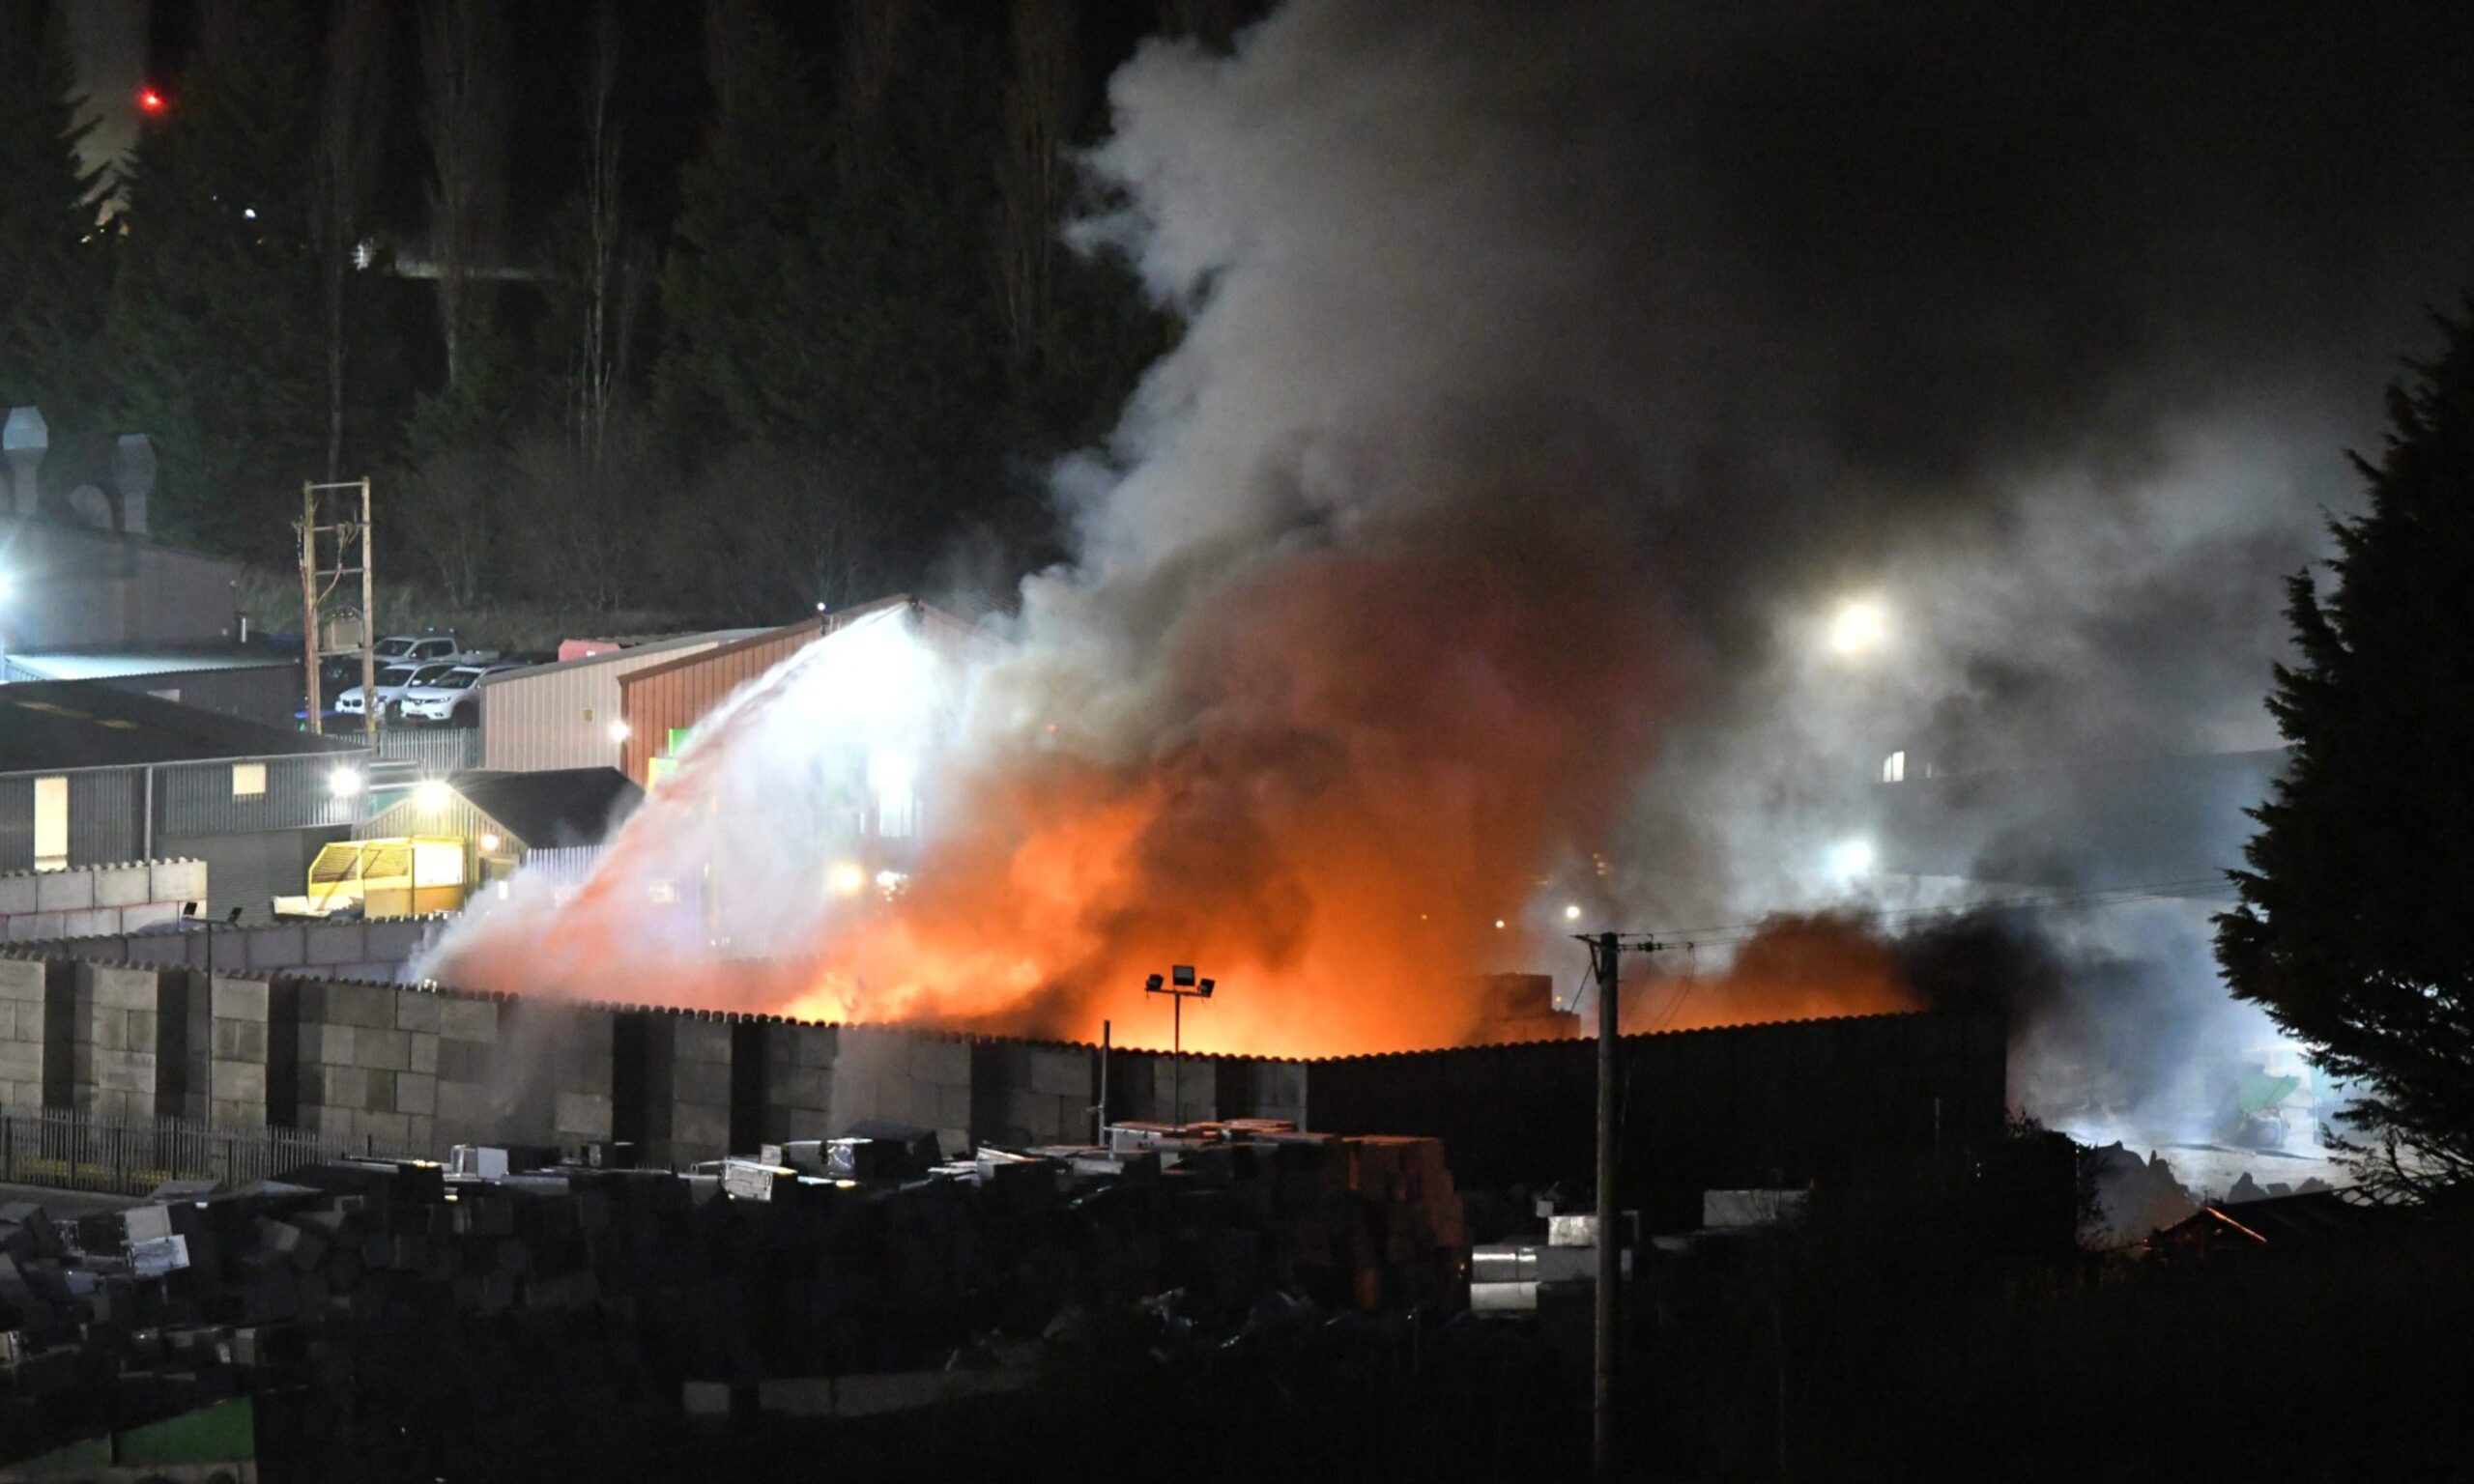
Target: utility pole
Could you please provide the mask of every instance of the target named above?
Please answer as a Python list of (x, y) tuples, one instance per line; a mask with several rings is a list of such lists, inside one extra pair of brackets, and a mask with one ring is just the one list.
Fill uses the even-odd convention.
[[(375, 692), (374, 574), (371, 548), (371, 484), (366, 477), (353, 481), (302, 484), (303, 516), (299, 524), (304, 631), (305, 694), (308, 730), (323, 732), (322, 658), (360, 652), (365, 738), (374, 756), (379, 723)], [(360, 591), (357, 642), (331, 647), (322, 611), (345, 579), (358, 576)]]
[(1597, 991), (1597, 1119), (1596, 1218), (1597, 1259), (1593, 1407), (1593, 1475), (1597, 1484), (1611, 1484), (1615, 1475), (1614, 1418), (1620, 1338), (1618, 1296), (1621, 1272), (1618, 1158), (1618, 1077), (1620, 956), (1623, 952), (1654, 953), (1666, 946), (1653, 938), (1605, 931), (1575, 936), (1589, 947)]

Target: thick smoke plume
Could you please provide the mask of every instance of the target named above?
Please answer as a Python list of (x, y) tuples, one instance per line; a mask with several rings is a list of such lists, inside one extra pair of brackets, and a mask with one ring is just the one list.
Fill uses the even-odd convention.
[[(1739, 8), (1296, 0), (1241, 36), (1232, 56), (1153, 43), (1117, 74), (1083, 246), (1125, 251), (1188, 329), (1145, 380), (1113, 439), (1057, 475), (1079, 559), (1027, 581), (981, 659), (941, 679), (917, 749), (928, 837), (901, 893), (865, 908), (824, 905), (817, 885), (849, 836), (808, 806), (830, 740), (847, 774), (880, 738), (823, 735), (842, 659), (807, 659), (710, 726), (578, 900), (511, 904), (452, 939), (431, 973), (530, 987), (1092, 1036), (1105, 1016), (1156, 1040), (1143, 976), (1193, 961), (1223, 985), (1189, 1043), (1304, 1054), (1435, 1043), (1481, 1033), (1480, 973), (1578, 965), (1569, 926), (1650, 928), (1964, 899), (1945, 876), (1993, 877), (1991, 826), (1952, 825), (1954, 860), (1890, 890), (1844, 842), (1881, 831), (1885, 756), (1965, 774), (2270, 744), (2258, 699), (2282, 638), (2277, 580), (2319, 552), (2319, 511), (2348, 489), (2340, 449), (2371, 427), (2387, 363), (2460, 271), (2474, 196), (2474, 104), (2447, 80), (2474, 59), (2465, 19), (2399, 7), (2377, 26), (2273, 5), (2230, 26), (2216, 9)], [(2174, 1072), (2132, 1054), (2192, 1044), (2228, 1008), (2204, 956), (2201, 911), (2038, 923), (1999, 956), (1958, 958), (2038, 987), (2031, 1037), (2117, 1107), (2153, 1098)], [(1950, 956), (1848, 930), (1777, 928), (1711, 962), (1691, 994), (1645, 982), (1626, 1010), (1639, 1026), (1940, 1003)], [(648, 885), (694, 877), (779, 886), (721, 955), (705, 929), (647, 926)], [(1840, 657), (1822, 642), (1835, 607), (1860, 595), (1889, 615), (1877, 652)], [(2229, 865), (2238, 813), (2201, 845)]]

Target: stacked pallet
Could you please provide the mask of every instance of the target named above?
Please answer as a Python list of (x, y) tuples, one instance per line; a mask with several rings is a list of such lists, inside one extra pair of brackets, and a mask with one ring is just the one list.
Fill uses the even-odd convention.
[(1223, 1256), (1209, 1266), (1207, 1291), (1219, 1295), (1252, 1280), (1337, 1307), (1464, 1307), (1469, 1245), (1462, 1208), (1438, 1139), (1395, 1136), (1342, 1137), (1300, 1130), (1287, 1121), (1251, 1119), (1176, 1126), (1127, 1124), (1110, 1127), (1110, 1153), (1148, 1153), (1162, 1157), (1172, 1198), (1180, 1197), (1186, 1219), (1175, 1224), (1181, 1231), (1195, 1223), (1235, 1233), (1218, 1239)]
[(453, 1164), (341, 1158), (234, 1191), (183, 1189), (122, 1213), (57, 1223), (34, 1207), (0, 1208), (0, 1461), (241, 1394), (302, 1394), (346, 1422), (442, 1384), (443, 1371), (494, 1356), (518, 1379), (539, 1373), (528, 1356), (589, 1357), (600, 1384), (636, 1385), (655, 1376), (747, 1387), (773, 1379), (935, 1371), (964, 1346), (1035, 1341), (1069, 1311), (1139, 1304), (1171, 1293), (1194, 1323), (1232, 1329), (1272, 1294), (1311, 1298), (1326, 1307), (1456, 1308), (1465, 1302), (1466, 1241), (1458, 1198), (1436, 1140), (1330, 1137), (1273, 1123), (1114, 1129), (1110, 1146), (957, 1153), (927, 1129), (869, 1125), (848, 1139), (793, 1141), (678, 1173), (615, 1167), (624, 1148), (605, 1144), (571, 1161), (549, 1150), (460, 1150)]

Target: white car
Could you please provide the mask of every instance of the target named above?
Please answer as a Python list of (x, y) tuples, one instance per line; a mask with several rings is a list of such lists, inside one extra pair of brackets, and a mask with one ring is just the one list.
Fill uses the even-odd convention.
[(384, 667), (450, 660), (460, 653), (460, 645), (452, 632), (445, 634), (412, 635), (395, 635), (383, 638), (373, 646), (376, 665)]
[[(407, 664), (390, 666), (381, 671), (376, 677), (377, 713), (382, 716), (399, 701), (405, 690), (415, 685), (441, 677), (457, 666), (447, 663), (430, 663), (417, 665)], [(342, 693), (336, 699), (336, 710), (341, 714), (363, 715), (366, 702), (361, 686), (354, 686)]]
[(459, 664), (433, 677), (424, 678), (403, 689), (397, 699), (398, 714), (404, 718), (440, 722), (460, 721), (460, 714), (472, 699), (474, 689), (482, 677), (515, 667), (490, 664)]

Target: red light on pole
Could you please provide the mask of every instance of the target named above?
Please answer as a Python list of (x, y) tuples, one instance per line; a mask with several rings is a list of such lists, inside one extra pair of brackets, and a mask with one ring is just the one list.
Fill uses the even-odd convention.
[(158, 115), (164, 112), (168, 101), (158, 90), (147, 85), (138, 91), (136, 101), (141, 112), (150, 115)]

